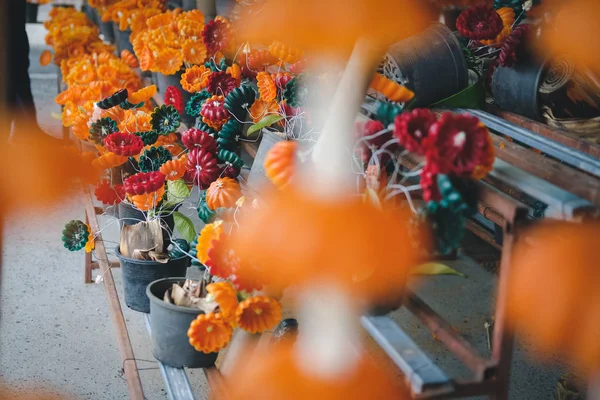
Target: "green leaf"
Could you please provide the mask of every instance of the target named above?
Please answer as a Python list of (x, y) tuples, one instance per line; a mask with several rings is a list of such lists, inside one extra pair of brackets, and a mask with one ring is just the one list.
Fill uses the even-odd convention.
[(178, 212), (173, 212), (173, 216), (175, 225), (175, 227), (178, 231), (188, 242), (192, 242), (197, 237), (196, 232), (194, 226), (192, 222), (189, 218)]
[(274, 114), (272, 114), (267, 116), (262, 119), (257, 123), (249, 127), (247, 133), (248, 136), (264, 128), (282, 120), (284, 117), (280, 115)]
[(460, 276), (464, 278), (467, 277), (463, 274), (443, 264), (439, 263), (426, 263), (414, 268), (411, 272), (412, 275), (430, 275), (428, 276), (437, 275), (455, 275)]
[(173, 201), (177, 203), (177, 202), (181, 202), (190, 196), (190, 191), (189, 189), (182, 179), (174, 181), (168, 181), (167, 186), (167, 198), (169, 202)]

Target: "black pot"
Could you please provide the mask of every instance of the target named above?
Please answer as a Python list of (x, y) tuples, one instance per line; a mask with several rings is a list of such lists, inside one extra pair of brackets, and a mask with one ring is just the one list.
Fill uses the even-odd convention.
[(181, 3), (181, 7), (183, 11), (188, 11), (196, 9), (196, 0), (182, 0)]
[[(146, 221), (146, 213), (135, 208), (135, 207), (128, 203), (122, 202), (118, 204), (120, 223), (121, 227), (133, 225), (142, 221)], [(163, 235), (163, 243), (165, 250), (171, 243), (169, 232), (174, 232), (174, 219), (172, 213), (173, 210), (164, 210), (164, 215), (160, 217)]]
[(146, 293), (150, 303), (151, 337), (153, 347), (152, 351), (155, 358), (164, 364), (178, 368), (184, 367), (193, 368), (206, 368), (212, 366), (216, 361), (218, 353), (206, 354), (195, 350), (189, 343), (187, 332), (191, 323), (202, 312), (196, 309), (178, 306), (164, 302), (163, 298), (164, 294), (174, 283), (183, 284), (186, 278), (168, 278), (154, 281), (147, 286)]
[(112, 21), (107, 22), (103, 22), (100, 16), (99, 19), (99, 29), (100, 33), (102, 36), (104, 41), (110, 43), (115, 43), (114, 25)]
[(26, 22), (29, 23), (37, 23), (37, 18), (38, 14), (39, 4), (35, 3), (26, 3)]
[(133, 310), (146, 313), (150, 313), (150, 302), (146, 293), (147, 286), (153, 281), (174, 276), (185, 276), (190, 260), (187, 256), (170, 260), (166, 263), (144, 260), (138, 260), (123, 256), (119, 250), (119, 245), (114, 252), (119, 259), (123, 278), (124, 296), (126, 305)]
[(542, 117), (540, 112), (539, 95), (539, 90), (544, 69), (544, 63), (538, 60), (531, 59), (519, 63), (510, 68), (498, 66), (494, 73), (492, 81), (492, 91), (495, 104), (506, 110), (535, 120), (542, 121)]
[(125, 49), (129, 51), (133, 54), (135, 55), (133, 48), (133, 46), (130, 40), (131, 30), (127, 29), (123, 31), (119, 30), (118, 33), (117, 38), (118, 36), (117, 47), (120, 55), (120, 53)]
[[(181, 77), (184, 71), (180, 70), (180, 71), (172, 75), (165, 75), (161, 73), (157, 73), (157, 80), (158, 82), (157, 87), (160, 93), (164, 95), (165, 91), (169, 86), (173, 86), (180, 90), (182, 94), (185, 109), (185, 106), (192, 96), (192, 94), (184, 90), (180, 82), (181, 81)], [(181, 117), (182, 117), (182, 122), (188, 126), (194, 126), (195, 121), (195, 117), (191, 117), (184, 112)]]
[(435, 23), (421, 33), (412, 36), (393, 45), (389, 48), (385, 58), (383, 71), (386, 76), (403, 85), (415, 92), (414, 107), (420, 107), (430, 105), (457, 93), (468, 86), (468, 67), (458, 40), (450, 29), (441, 23)]

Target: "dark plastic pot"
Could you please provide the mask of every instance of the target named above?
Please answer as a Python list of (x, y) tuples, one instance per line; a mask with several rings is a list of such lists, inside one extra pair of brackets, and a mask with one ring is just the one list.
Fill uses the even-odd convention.
[(542, 117), (540, 111), (539, 94), (539, 90), (544, 69), (544, 63), (538, 60), (531, 59), (520, 63), (510, 68), (498, 66), (494, 73), (492, 81), (492, 91), (495, 104), (508, 111), (536, 120), (541, 121)]
[(182, 0), (181, 2), (182, 6), (181, 7), (183, 11), (188, 11), (196, 9), (196, 0)]
[[(164, 95), (165, 91), (169, 86), (173, 86), (180, 90), (182, 94), (184, 105), (184, 107), (193, 95), (184, 90), (180, 82), (181, 81), (181, 77), (184, 71), (180, 71), (172, 75), (165, 75), (161, 73), (157, 73), (157, 77), (158, 83), (157, 87), (160, 93)], [(195, 122), (195, 118), (188, 115), (184, 112), (182, 115), (182, 122), (188, 126), (193, 126)]]
[(146, 313), (150, 313), (150, 302), (146, 293), (147, 286), (152, 282), (160, 279), (172, 277), (185, 276), (190, 260), (187, 256), (170, 260), (166, 263), (144, 260), (138, 260), (123, 256), (119, 250), (119, 246), (116, 246), (115, 253), (119, 259), (123, 278), (124, 296), (126, 305), (133, 310)]
[(39, 4), (33, 3), (26, 3), (26, 22), (29, 23), (37, 23), (37, 18), (38, 14)]
[(385, 58), (384, 67), (384, 74), (415, 92), (414, 107), (426, 106), (446, 98), (464, 89), (468, 84), (468, 68), (459, 42), (452, 31), (442, 24), (436, 23), (431, 26), (421, 33), (410, 37), (391, 46)]
[(186, 278), (169, 278), (155, 281), (149, 284), (146, 291), (150, 304), (151, 336), (153, 347), (152, 351), (155, 358), (165, 364), (173, 367), (204, 368), (212, 366), (216, 361), (218, 353), (206, 354), (195, 350), (189, 343), (187, 332), (191, 323), (202, 312), (196, 309), (178, 306), (164, 302), (163, 298), (164, 294), (174, 283), (183, 284)]
[(107, 22), (103, 22), (100, 16), (99, 23), (99, 29), (100, 33), (103, 37), (103, 41), (110, 43), (115, 43), (115, 37), (113, 23), (112, 21)]
[[(128, 203), (122, 202), (118, 204), (120, 223), (121, 227), (133, 225), (142, 221), (146, 221), (146, 216), (147, 214), (137, 209)], [(164, 210), (165, 215), (160, 217), (163, 234), (163, 242), (164, 248), (168, 247), (171, 244), (169, 232), (173, 233), (174, 227), (174, 219), (171, 210)], [(167, 226), (169, 230), (165, 230)]]
[(118, 39), (117, 44), (119, 54), (125, 49), (129, 51), (133, 54), (135, 55), (132, 44), (130, 41), (131, 30), (130, 29), (126, 29), (125, 31), (118, 30), (118, 36), (117, 34)]

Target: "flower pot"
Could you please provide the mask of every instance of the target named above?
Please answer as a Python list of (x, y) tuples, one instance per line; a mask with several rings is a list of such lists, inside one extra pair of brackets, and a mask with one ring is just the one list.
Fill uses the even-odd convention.
[(28, 3), (30, 2), (26, 3), (26, 22), (29, 23), (37, 23), (37, 18), (38, 14), (39, 4), (35, 3)]
[(116, 36), (118, 38), (117, 42), (117, 46), (119, 54), (124, 50), (128, 50), (129, 51), (133, 54), (135, 55), (131, 41), (130, 42), (131, 29), (127, 29), (123, 31), (119, 30)]
[(115, 43), (114, 25), (112, 21), (107, 22), (103, 22), (100, 16), (99, 21), (99, 28), (100, 34), (105, 42), (111, 43)]
[(383, 71), (385, 76), (405, 86), (415, 92), (414, 107), (426, 106), (446, 98), (464, 89), (468, 83), (468, 68), (459, 42), (451, 30), (441, 23), (435, 23), (424, 31), (408, 38), (393, 45), (389, 48), (384, 60)]
[[(165, 91), (169, 86), (173, 86), (177, 88), (182, 94), (184, 105), (185, 106), (192, 96), (192, 94), (184, 90), (180, 82), (184, 70), (180, 70), (180, 71), (172, 75), (165, 75), (161, 73), (157, 73), (157, 79), (158, 83), (157, 87), (160, 93), (164, 95)], [(182, 122), (188, 126), (194, 126), (195, 118), (190, 116), (184, 111), (181, 116), (182, 118)]]
[(248, 178), (248, 185), (253, 188), (265, 188), (269, 187), (274, 188), (274, 186), (265, 174), (264, 161), (269, 150), (278, 142), (284, 140), (279, 134), (266, 128), (262, 129), (262, 137), (253, 163)]
[(495, 71), (492, 80), (492, 93), (495, 104), (506, 110), (535, 120), (542, 121), (542, 117), (540, 112), (539, 91), (545, 63), (532, 59), (519, 63), (510, 68), (498, 66)]
[(150, 302), (146, 292), (147, 287), (152, 281), (175, 276), (185, 276), (190, 262), (189, 256), (169, 260), (167, 263), (161, 263), (149, 260), (138, 260), (123, 256), (119, 250), (119, 246), (116, 246), (115, 253), (119, 259), (123, 278), (124, 296), (126, 305), (133, 310), (146, 313), (150, 313)]
[(183, 11), (188, 11), (196, 9), (196, 0), (182, 0), (181, 3), (181, 7)]
[(235, 0), (217, 0), (215, 1), (216, 9), (216, 14), (219, 15), (224, 16), (228, 16), (234, 6), (235, 6), (236, 2)]
[(204, 14), (205, 18), (205, 24), (212, 20), (217, 16), (215, 0), (196, 0), (196, 8), (200, 10)]
[(154, 281), (147, 286), (146, 293), (150, 303), (151, 337), (153, 347), (152, 351), (155, 358), (165, 364), (173, 367), (204, 368), (212, 366), (216, 361), (218, 353), (206, 354), (195, 350), (189, 343), (187, 332), (191, 323), (201, 312), (200, 310), (167, 303), (163, 301), (164, 294), (174, 283), (183, 284), (186, 278), (168, 278)]
[[(137, 209), (128, 203), (121, 202), (118, 206), (119, 210), (119, 222), (121, 227), (133, 225), (142, 221), (146, 221), (147, 213)], [(169, 246), (171, 242), (169, 232), (173, 233), (174, 227), (174, 219), (172, 213), (173, 210), (163, 210), (164, 215), (160, 217), (163, 235), (163, 245), (165, 249)]]

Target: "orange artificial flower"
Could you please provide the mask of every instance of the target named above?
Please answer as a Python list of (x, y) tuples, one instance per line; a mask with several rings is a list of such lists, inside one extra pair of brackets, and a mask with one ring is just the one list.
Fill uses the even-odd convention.
[(89, 136), (89, 131), (90, 127), (88, 126), (89, 118), (86, 113), (80, 112), (75, 118), (71, 129), (72, 133), (80, 140), (86, 140)]
[(226, 346), (231, 340), (233, 330), (229, 323), (227, 323), (221, 314), (210, 313), (208, 314), (200, 314), (191, 324), (187, 333), (190, 343), (196, 350), (207, 354), (217, 352)]
[(201, 23), (204, 24), (205, 19), (204, 15), (200, 10), (196, 9), (194, 9), (181, 14), (176, 18), (180, 19), (184, 19), (196, 21)]
[(211, 70), (203, 65), (195, 66), (188, 68), (182, 76), (180, 82), (183, 89), (190, 93), (195, 93), (200, 91), (205, 88), (208, 84), (209, 77), (211, 73)]
[(162, 199), (164, 195), (165, 191), (164, 186), (158, 190), (154, 192), (137, 195), (128, 195), (130, 200), (136, 208), (142, 211), (147, 211), (155, 208)]
[(288, 140), (278, 142), (268, 151), (263, 163), (265, 174), (277, 188), (282, 189), (290, 183), (295, 173), (296, 167), (296, 153), (298, 146), (296, 141)]
[(269, 52), (275, 57), (287, 63), (292, 64), (298, 61), (302, 58), (303, 52), (299, 49), (288, 46), (283, 43), (278, 41), (274, 41), (269, 47)]
[(235, 313), (236, 317), (236, 322), (239, 327), (252, 334), (259, 333), (275, 328), (282, 318), (282, 307), (278, 300), (265, 296), (256, 296), (247, 299), (240, 303), (237, 308)]
[(146, 22), (147, 27), (151, 30), (159, 29), (160, 28), (165, 26), (170, 25), (173, 20), (173, 18), (172, 14), (168, 13), (163, 13), (156, 15), (149, 18)]
[(236, 81), (236, 83), (239, 87), (241, 80), (241, 69), (239, 65), (235, 63), (226, 69), (226, 72), (232, 76)]
[(184, 62), (191, 64), (202, 64), (205, 62), (207, 55), (207, 51), (205, 46), (202, 41), (196, 41), (188, 39), (184, 42), (182, 46), (183, 56)]
[(267, 103), (261, 99), (257, 99), (249, 109), (249, 115), (253, 118), (254, 123), (258, 123), (262, 119), (268, 115), (275, 114), (279, 114), (280, 112), (279, 105), (274, 101)]
[(269, 73), (265, 72), (259, 72), (257, 75), (257, 84), (259, 92), (260, 99), (267, 103), (271, 103), (275, 98), (277, 93), (277, 89), (274, 81)]
[(63, 126), (68, 127), (70, 127), (74, 122), (75, 118), (79, 111), (75, 102), (74, 102), (70, 100), (65, 103), (65, 104), (62, 111), (62, 122)]
[(209, 295), (207, 297), (209, 301), (214, 300), (219, 306), (219, 311), (223, 316), (227, 320), (235, 316), (235, 313), (238, 306), (237, 292), (231, 283), (223, 280), (222, 282), (212, 283), (206, 286), (206, 290)]
[(370, 85), (370, 88), (380, 93), (384, 96), (391, 101), (396, 102), (400, 102), (404, 103), (410, 101), (414, 96), (414, 92), (403, 86), (391, 80), (380, 73), (376, 73)]
[(117, 71), (114, 70), (110, 65), (111, 64), (101, 64), (97, 69), (97, 73), (98, 79), (108, 81), (116, 79)]
[(44, 50), (41, 54), (39, 60), (41, 66), (45, 66), (49, 65), (52, 61), (53, 57), (51, 52), (48, 50)]
[(156, 85), (151, 85), (132, 93), (128, 97), (128, 101), (133, 104), (138, 104), (149, 100), (156, 94), (157, 90)]
[(195, 41), (202, 40), (202, 33), (204, 26), (204, 24), (194, 20), (184, 19), (180, 19), (176, 24), (178, 32), (181, 38), (188, 39)]
[(105, 170), (122, 165), (129, 159), (125, 156), (120, 156), (115, 154), (111, 152), (107, 152), (96, 159), (91, 163), (94, 167), (100, 170)]
[(152, 130), (151, 119), (151, 115), (145, 112), (128, 110), (124, 114), (124, 116), (119, 125), (119, 130), (122, 132), (127, 132), (131, 133), (136, 132), (142, 132)]
[(172, 75), (179, 71), (182, 65), (183, 61), (183, 56), (181, 51), (173, 49), (168, 48), (160, 51), (156, 57), (154, 69), (157, 70), (154, 72), (159, 72), (166, 75)]
[(139, 67), (139, 63), (137, 59), (134, 54), (132, 54), (129, 50), (125, 49), (123, 49), (121, 53), (121, 59), (131, 68), (137, 68)]
[(184, 175), (187, 169), (185, 162), (181, 162), (181, 158), (176, 160), (172, 160), (168, 161), (161, 166), (159, 170), (165, 176), (167, 180), (175, 181), (181, 179)]
[(140, 54), (136, 52), (136, 54), (139, 54), (139, 58), (140, 68), (144, 71), (152, 70), (154, 67), (155, 63), (155, 59), (152, 52), (148, 47), (144, 47)]
[(218, 240), (222, 232), (222, 220), (218, 220), (210, 224), (206, 224), (200, 233), (198, 239), (198, 243), (196, 248), (197, 252), (197, 257), (199, 261), (204, 265), (209, 258), (209, 252), (213, 245), (213, 241)]

